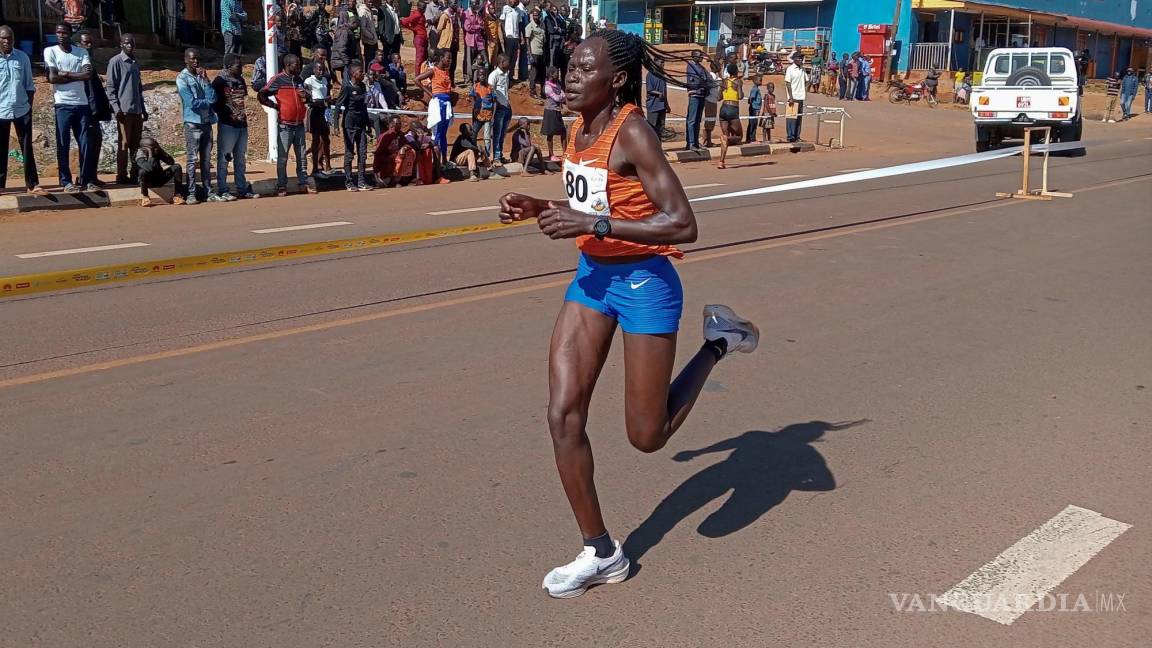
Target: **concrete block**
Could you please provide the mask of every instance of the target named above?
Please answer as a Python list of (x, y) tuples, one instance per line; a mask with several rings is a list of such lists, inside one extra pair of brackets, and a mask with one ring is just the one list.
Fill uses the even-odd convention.
[(771, 144), (771, 154), (775, 155), (789, 153), (813, 152), (816, 146), (810, 142), (798, 142), (796, 143), (775, 143)]
[(82, 192), (74, 194), (62, 193), (52, 193), (47, 196), (37, 196), (25, 194), (15, 196), (17, 203), (17, 210), (22, 212), (70, 210), (109, 206), (109, 196), (104, 190), (95, 192)]

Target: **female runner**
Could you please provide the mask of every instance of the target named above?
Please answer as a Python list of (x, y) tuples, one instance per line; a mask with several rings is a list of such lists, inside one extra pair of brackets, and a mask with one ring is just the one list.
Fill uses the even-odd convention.
[(719, 117), (721, 136), (721, 154), (718, 169), (726, 169), (726, 157), (730, 145), (737, 145), (744, 139), (740, 119), (740, 102), (744, 97), (742, 85), (743, 81), (737, 63), (729, 63), (727, 69), (728, 77), (722, 81), (721, 97), (722, 101), (719, 111)]
[(583, 536), (584, 549), (574, 561), (548, 572), (542, 586), (551, 597), (564, 598), (579, 596), (591, 585), (624, 581), (631, 565), (605, 527), (593, 479), (593, 457), (585, 428), (592, 393), (618, 324), (624, 331), (626, 429), (631, 445), (644, 452), (659, 451), (683, 423), (715, 364), (730, 351), (752, 352), (758, 344), (758, 329), (723, 305), (704, 307), (704, 344), (675, 379), (671, 381), (682, 302), (681, 283), (668, 257), (683, 257), (674, 244), (691, 243), (697, 239), (697, 224), (685, 192), (664, 156), (659, 139), (638, 108), (643, 99), (642, 68), (663, 76), (670, 66), (658, 66), (654, 60), (678, 56), (658, 52), (637, 36), (614, 30), (598, 30), (576, 47), (570, 60), (565, 87), (568, 106), (580, 114), (570, 132), (563, 169), (567, 206), (511, 192), (501, 198), (501, 222), (538, 218), (540, 230), (552, 239), (575, 238), (581, 253), (576, 276), (566, 294), (550, 343), (548, 420), (561, 481)]

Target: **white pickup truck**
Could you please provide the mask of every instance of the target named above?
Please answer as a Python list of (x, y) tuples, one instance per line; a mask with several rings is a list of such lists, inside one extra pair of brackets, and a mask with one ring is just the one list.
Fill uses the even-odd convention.
[(1073, 53), (1065, 48), (1004, 48), (992, 51), (988, 56), (981, 86), (973, 88), (970, 98), (970, 107), (975, 123), (977, 153), (986, 151), (1008, 138), (1023, 139), (1025, 127), (1052, 126), (1052, 141), (1080, 141), (1082, 132), (1082, 120), (1076, 62)]

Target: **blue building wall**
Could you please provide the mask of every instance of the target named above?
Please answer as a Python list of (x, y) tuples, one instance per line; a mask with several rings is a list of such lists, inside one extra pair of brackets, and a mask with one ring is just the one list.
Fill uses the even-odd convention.
[[(1141, 0), (1134, 2), (1130, 0), (996, 0), (994, 4), (1037, 12), (1060, 14), (1110, 22), (1122, 25), (1132, 25), (1143, 28), (1152, 28), (1152, 2)], [(883, 4), (893, 6), (889, 0), (883, 0)], [(1134, 5), (1136, 14), (1132, 14)]]
[[(842, 0), (837, 3), (832, 26), (831, 50), (841, 53), (846, 52), (850, 53), (859, 50), (860, 36), (857, 28), (862, 24), (892, 24), (896, 0)], [(918, 27), (912, 17), (911, 2), (903, 2), (899, 31), (896, 35), (897, 47), (898, 52), (896, 62), (898, 68), (906, 69), (908, 45)]]
[(644, 22), (646, 14), (646, 4), (645, 0), (620, 0), (617, 9), (617, 19), (614, 21), (608, 17), (609, 22), (616, 22), (620, 30), (643, 36), (644, 32)]

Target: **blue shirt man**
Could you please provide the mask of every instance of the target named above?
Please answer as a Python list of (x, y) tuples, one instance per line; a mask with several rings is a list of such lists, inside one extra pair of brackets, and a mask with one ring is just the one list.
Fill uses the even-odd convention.
[[(198, 49), (190, 48), (185, 51), (185, 69), (177, 76), (176, 85), (181, 100), (187, 158), (187, 185), (189, 193), (186, 204), (195, 205), (202, 195), (212, 202), (226, 200), (211, 192), (211, 173), (210, 164), (212, 145), (212, 125), (217, 119), (213, 106), (217, 97), (204, 69), (200, 66)], [(198, 189), (198, 182), (204, 186)]]
[(646, 80), (646, 117), (648, 122), (654, 129), (659, 137), (663, 134), (667, 110), (667, 83), (661, 76), (648, 72)]
[(25, 53), (13, 47), (15, 38), (13, 30), (7, 26), (0, 26), (0, 191), (6, 187), (9, 152), (9, 140), (10, 128), (14, 126), (24, 159), (25, 183), (30, 192), (39, 195), (47, 193), (39, 186), (32, 139), (31, 106), (35, 90), (30, 59)]

